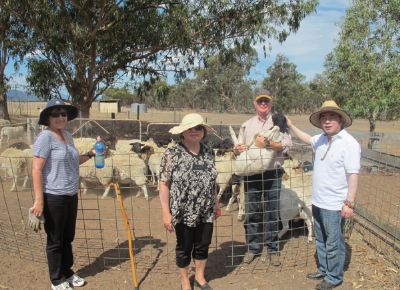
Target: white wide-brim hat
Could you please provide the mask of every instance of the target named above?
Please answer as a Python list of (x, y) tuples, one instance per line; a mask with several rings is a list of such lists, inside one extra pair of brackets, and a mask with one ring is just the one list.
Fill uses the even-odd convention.
[(183, 133), (185, 131), (200, 125), (204, 126), (208, 133), (215, 133), (215, 130), (210, 126), (206, 124), (203, 118), (200, 114), (195, 113), (191, 113), (184, 116), (180, 124), (170, 129), (169, 132), (174, 135)]
[(309, 118), (310, 122), (310, 123), (319, 128), (322, 129), (321, 123), (320, 120), (320, 116), (322, 113), (329, 112), (333, 112), (341, 116), (343, 124), (343, 128), (345, 128), (351, 126), (352, 122), (352, 118), (337, 105), (336, 102), (332, 100), (329, 100), (324, 102), (319, 110), (311, 114)]

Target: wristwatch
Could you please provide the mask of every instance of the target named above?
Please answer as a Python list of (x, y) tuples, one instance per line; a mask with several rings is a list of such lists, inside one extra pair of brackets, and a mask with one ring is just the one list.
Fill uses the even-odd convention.
[(346, 200), (344, 201), (344, 205), (345, 205), (351, 209), (354, 209), (355, 205), (355, 202), (353, 201)]

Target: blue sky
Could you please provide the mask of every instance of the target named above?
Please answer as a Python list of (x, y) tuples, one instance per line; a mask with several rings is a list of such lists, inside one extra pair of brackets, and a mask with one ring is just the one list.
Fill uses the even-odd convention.
[[(311, 14), (302, 21), (299, 29), (295, 34), (291, 34), (283, 44), (276, 41), (271, 42), (272, 49), (269, 56), (264, 57), (261, 44), (257, 49), (259, 56), (259, 61), (255, 68), (254, 67), (249, 78), (258, 80), (263, 79), (266, 75), (266, 70), (275, 60), (277, 54), (283, 54), (293, 63), (297, 66), (297, 71), (304, 75), (307, 80), (311, 80), (315, 74), (323, 72), (323, 66), (326, 55), (335, 47), (340, 29), (339, 25), (344, 18), (346, 9), (350, 5), (349, 0), (321, 0), (316, 12)], [(268, 43), (264, 44), (268, 49)]]
[[(271, 46), (272, 50), (265, 58), (262, 49), (263, 43), (256, 47), (259, 54), (259, 62), (252, 70), (249, 78), (257, 80), (263, 79), (266, 75), (266, 70), (274, 61), (277, 54), (284, 54), (289, 60), (297, 66), (297, 71), (306, 76), (306, 80), (311, 80), (315, 74), (323, 72), (323, 66), (325, 57), (335, 46), (338, 35), (340, 29), (339, 25), (345, 15), (346, 8), (350, 5), (349, 0), (320, 0), (316, 13), (312, 13), (303, 20), (298, 31), (294, 34), (290, 35), (284, 43), (280, 44), (276, 41), (271, 41), (271, 43), (265, 43), (266, 48)], [(10, 82), (13, 89), (15, 84), (20, 85), (25, 85), (26, 68), (22, 66), (18, 72), (14, 72), (13, 67), (10, 63), (6, 69), (6, 75), (12, 78)]]

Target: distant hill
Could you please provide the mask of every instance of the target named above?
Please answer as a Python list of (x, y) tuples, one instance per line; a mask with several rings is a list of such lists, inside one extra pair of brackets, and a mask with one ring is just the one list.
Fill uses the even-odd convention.
[(13, 90), (9, 90), (6, 94), (7, 94), (7, 100), (10, 101), (40, 101), (38, 97), (34, 95), (31, 95), (23, 91), (19, 90), (11, 89)]

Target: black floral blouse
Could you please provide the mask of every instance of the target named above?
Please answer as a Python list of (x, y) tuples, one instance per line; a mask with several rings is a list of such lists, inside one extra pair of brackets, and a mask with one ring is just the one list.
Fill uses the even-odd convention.
[(214, 222), (215, 190), (215, 186), (217, 174), (212, 151), (202, 143), (200, 151), (197, 156), (190, 153), (182, 143), (179, 143), (174, 146), (167, 149), (162, 158), (160, 169), (160, 181), (169, 182), (169, 201), (172, 218), (172, 225), (182, 223), (190, 227), (196, 227), (199, 223)]

